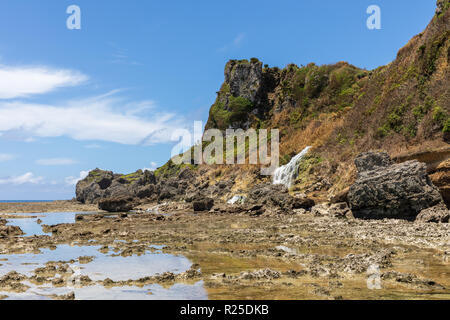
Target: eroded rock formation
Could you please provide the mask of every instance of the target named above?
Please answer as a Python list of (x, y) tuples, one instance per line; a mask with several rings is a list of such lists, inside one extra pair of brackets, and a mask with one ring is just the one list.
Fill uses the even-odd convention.
[(377, 219), (386, 218), (396, 218), (409, 219), (413, 220), (422, 210), (432, 207), (443, 202), (442, 197), (437, 187), (433, 185), (426, 171), (426, 165), (415, 160), (397, 164), (393, 164), (389, 156), (385, 153), (380, 153), (368, 152), (360, 155), (355, 161), (358, 172), (358, 176), (356, 182), (350, 188), (348, 196), (351, 208), (355, 217), (364, 218), (373, 218)]

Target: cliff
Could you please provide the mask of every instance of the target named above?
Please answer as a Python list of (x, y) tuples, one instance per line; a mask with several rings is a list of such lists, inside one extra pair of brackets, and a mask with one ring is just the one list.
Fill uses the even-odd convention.
[[(399, 162), (412, 159), (421, 159), (428, 164), (428, 173), (434, 174), (438, 186), (448, 194), (448, 167), (441, 164), (450, 157), (450, 123), (450, 0), (439, 0), (435, 16), (424, 31), (410, 40), (398, 53), (396, 59), (391, 63), (373, 70), (364, 70), (345, 62), (319, 66), (313, 63), (303, 66), (291, 64), (282, 69), (265, 65), (255, 57), (249, 60), (230, 60), (225, 67), (225, 79), (210, 110), (206, 129), (215, 128), (223, 130), (229, 128), (280, 129), (280, 164), (285, 164), (307, 146), (313, 146), (312, 150), (300, 165), (299, 174), (291, 191), (305, 193), (311, 198), (326, 199), (338, 194), (350, 186), (356, 179), (356, 171), (353, 161), (359, 153), (374, 150), (383, 150)], [(158, 185), (158, 195), (149, 198), (156, 199), (162, 194), (164, 199), (186, 197), (200, 188), (225, 200), (230, 194), (247, 192), (254, 185), (270, 178), (258, 176), (259, 170), (253, 166), (200, 166), (188, 165), (176, 166), (171, 161), (154, 172), (155, 180), (151, 184)], [(85, 180), (77, 185), (77, 197), (83, 193), (87, 185), (98, 190)], [(179, 174), (189, 172), (190, 179), (179, 180)], [(226, 185), (225, 193), (220, 187), (221, 183)], [(143, 186), (138, 184), (139, 188), (133, 187), (134, 193)], [(180, 187), (177, 180), (182, 181), (186, 184)]]

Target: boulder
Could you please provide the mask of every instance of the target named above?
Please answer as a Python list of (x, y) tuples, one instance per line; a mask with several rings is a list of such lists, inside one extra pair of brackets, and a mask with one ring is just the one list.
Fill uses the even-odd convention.
[(394, 164), (390, 158), (386, 153), (379, 153), (369, 152), (362, 154), (356, 158), (355, 162), (358, 172), (357, 180), (350, 188), (348, 196), (350, 207), (355, 217), (360, 218), (371, 218), (375, 219), (390, 218), (395, 218), (413, 220), (423, 210), (434, 206), (444, 201), (437, 187), (433, 185), (426, 171), (426, 165), (415, 160), (398, 164)]
[(336, 204), (328, 203), (323, 203), (316, 205), (312, 207), (311, 212), (314, 216), (329, 216), (341, 218), (353, 218), (353, 215), (347, 203), (343, 202), (339, 203), (334, 203)]
[(439, 205), (429, 208), (422, 210), (416, 218), (415, 222), (422, 222), (427, 223), (431, 222), (438, 223), (448, 223), (450, 219), (450, 210), (443, 204), (439, 204)]
[(135, 202), (134, 198), (128, 197), (120, 197), (118, 198), (113, 198), (101, 199), (98, 204), (99, 208), (99, 209), (104, 210), (110, 212), (126, 212), (130, 211), (134, 208), (135, 204)]
[(306, 197), (293, 197), (291, 200), (292, 209), (304, 209), (308, 210), (314, 206), (315, 205), (315, 201)]
[(304, 197), (294, 197), (290, 195), (288, 189), (284, 185), (276, 184), (260, 184), (251, 189), (249, 195), (248, 199), (250, 203), (261, 204), (267, 207), (277, 207), (281, 209), (286, 211), (290, 210), (303, 208), (304, 209), (309, 209), (316, 203), (311, 199)]
[(214, 200), (210, 198), (204, 197), (206, 198), (196, 199), (193, 202), (193, 210), (196, 211), (207, 211), (211, 210), (214, 205)]

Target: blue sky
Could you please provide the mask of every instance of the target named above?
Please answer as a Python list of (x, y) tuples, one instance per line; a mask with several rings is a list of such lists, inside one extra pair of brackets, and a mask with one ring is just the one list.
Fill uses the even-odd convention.
[[(267, 65), (283, 67), (289, 63), (304, 64), (311, 62), (326, 64), (344, 60), (363, 68), (372, 69), (394, 60), (398, 50), (413, 36), (424, 30), (434, 14), (435, 0), (381, 0), (311, 1), (295, 0), (265, 1), (218, 1), (70, 0), (27, 0), (3, 0), (0, 4), (0, 200), (71, 199), (74, 195), (74, 183), (88, 171), (97, 167), (118, 172), (131, 172), (141, 168), (154, 168), (166, 163), (175, 142), (170, 141), (170, 133), (178, 127), (192, 128), (194, 120), (207, 121), (208, 111), (223, 80), (223, 69), (227, 60), (257, 57)], [(373, 3), (381, 8), (382, 30), (368, 30), (366, 8)], [(67, 30), (67, 7), (73, 3), (81, 8), (81, 30)]]

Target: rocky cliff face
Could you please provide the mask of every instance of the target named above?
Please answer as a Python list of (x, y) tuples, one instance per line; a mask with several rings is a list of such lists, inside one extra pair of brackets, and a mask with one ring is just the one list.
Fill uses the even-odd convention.
[(355, 181), (357, 173), (353, 161), (359, 153), (374, 150), (385, 150), (394, 158), (402, 154), (430, 152), (449, 146), (450, 128), (450, 0), (439, 0), (435, 15), (426, 29), (408, 42), (398, 53), (397, 57), (391, 64), (372, 70), (364, 70), (343, 62), (330, 65), (318, 66), (312, 63), (306, 66), (290, 64), (283, 69), (264, 65), (256, 59), (229, 62), (225, 69), (225, 80), (212, 107), (206, 128), (253, 128), (257, 130), (263, 128), (279, 128), (281, 141), (281, 164), (285, 164), (308, 145), (314, 147), (302, 165), (293, 190), (307, 193), (313, 197), (326, 198), (337, 194)]
[[(319, 66), (312, 63), (305, 66), (290, 64), (283, 69), (265, 65), (257, 59), (229, 61), (225, 67), (224, 82), (210, 111), (206, 129), (215, 128), (223, 130), (229, 128), (280, 129), (280, 165), (285, 164), (307, 146), (314, 146), (301, 163), (298, 176), (291, 191), (304, 194), (316, 200), (326, 200), (332, 198), (344, 199), (347, 193), (343, 191), (364, 175), (362, 166), (376, 167), (381, 172), (393, 166), (392, 159), (378, 159), (373, 163), (353, 161), (360, 153), (372, 150), (383, 150), (398, 162), (405, 161), (404, 154), (420, 155), (425, 153), (433, 155), (436, 150), (450, 147), (450, 0), (439, 0), (435, 16), (424, 31), (412, 39), (401, 49), (393, 63), (373, 70), (364, 70), (345, 62)], [(225, 199), (231, 194), (248, 194), (255, 185), (270, 182), (250, 166), (189, 166), (190, 172), (170, 161), (154, 173), (156, 181), (142, 182), (141, 177), (144, 173), (135, 173), (136, 179), (107, 172), (95, 171), (77, 185), (77, 200), (84, 202), (95, 202), (99, 199), (124, 195), (149, 200), (154, 199), (162, 201), (168, 199), (192, 200), (194, 194)], [(449, 158), (441, 153), (438, 158), (431, 156), (427, 169), (446, 200), (448, 198), (447, 166), (443, 164)], [(411, 169), (419, 175), (422, 182), (426, 181), (421, 164), (410, 164)], [(427, 198), (424, 184), (419, 194)], [(416, 214), (420, 206), (408, 206)], [(404, 188), (409, 188), (410, 178), (406, 178)], [(430, 187), (431, 195), (435, 199), (435, 189)], [(180, 176), (181, 172), (190, 177), (186, 179)], [(385, 212), (379, 215), (391, 215)], [(420, 159), (413, 157), (406, 160)]]
[(134, 173), (126, 175), (120, 174), (115, 174), (109, 171), (104, 171), (99, 169), (95, 169), (84, 179), (78, 182), (76, 188), (76, 200), (82, 203), (97, 203), (102, 199), (109, 198), (132, 197), (143, 199), (152, 196), (156, 189), (156, 179), (153, 172), (139, 170)]

